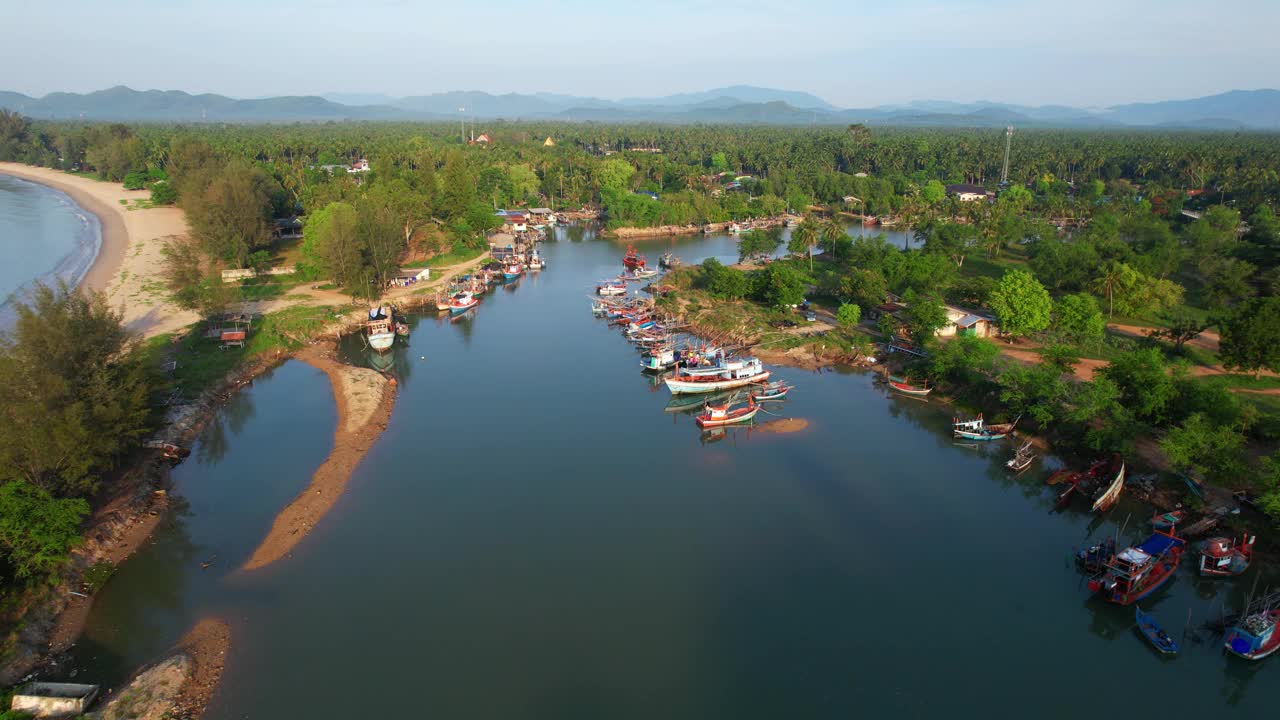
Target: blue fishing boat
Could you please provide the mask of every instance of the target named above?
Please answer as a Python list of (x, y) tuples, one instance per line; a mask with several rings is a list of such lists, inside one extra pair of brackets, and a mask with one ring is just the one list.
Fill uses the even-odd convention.
[(1179, 647), (1178, 643), (1168, 635), (1153, 617), (1136, 607), (1135, 616), (1137, 623), (1137, 629), (1159, 653), (1171, 655), (1177, 654)]

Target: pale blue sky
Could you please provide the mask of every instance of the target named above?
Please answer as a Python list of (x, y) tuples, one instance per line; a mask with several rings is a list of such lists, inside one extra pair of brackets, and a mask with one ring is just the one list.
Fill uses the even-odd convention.
[(335, 92), (374, 92), (408, 95), (460, 89), (512, 92), (548, 91), (613, 98), (700, 90), (732, 83), (810, 91), (841, 107), (859, 107), (924, 99), (1100, 106), (1124, 102), (1193, 97), (1222, 91), (1280, 86), (1280, 0), (1077, 0), (1046, 2), (1003, 0), (791, 0), (651, 0), (647, 2), (494, 0), (450, 3), (407, 0), (0, 0), (5, 32), (0, 47), (0, 88), (38, 95), (57, 90), (84, 92), (114, 85), (220, 93), (238, 97)]

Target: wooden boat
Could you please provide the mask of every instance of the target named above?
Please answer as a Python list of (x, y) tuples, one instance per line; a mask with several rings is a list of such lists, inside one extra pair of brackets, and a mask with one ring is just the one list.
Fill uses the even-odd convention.
[(668, 388), (673, 394), (692, 393), (706, 393), (732, 389), (766, 381), (770, 374), (756, 357), (725, 361), (721, 366), (702, 371), (702, 369), (683, 369), (676, 377), (668, 377), (664, 381)]
[(670, 269), (678, 266), (682, 264), (681, 259), (670, 252), (666, 252), (661, 257), (659, 261), (660, 267)]
[(752, 399), (748, 398), (748, 403), (744, 406), (732, 409), (729, 403), (718, 405), (706, 404), (704, 413), (695, 416), (695, 422), (702, 428), (717, 427), (748, 422), (758, 413), (759, 408)]
[(625, 283), (618, 281), (603, 281), (596, 286), (596, 293), (602, 296), (613, 296), (624, 295), (628, 292)]
[(895, 391), (908, 395), (915, 396), (927, 396), (934, 388), (928, 387), (927, 380), (923, 386), (915, 386), (908, 383), (904, 380), (900, 380), (893, 377), (888, 378), (888, 386)]
[(1104, 512), (1112, 507), (1118, 500), (1124, 488), (1125, 474), (1125, 464), (1120, 455), (1116, 454), (1108, 461), (1098, 461), (1090, 469), (1085, 481), (1089, 484), (1090, 495), (1094, 500), (1091, 510), (1097, 512)]
[(435, 303), (436, 311), (446, 311), (450, 309), (449, 300), (450, 296), (446, 294), (437, 296)]
[(669, 346), (652, 348), (643, 354), (640, 368), (645, 372), (656, 373), (664, 372), (677, 366), (680, 361), (680, 352)]
[(370, 347), (379, 352), (384, 352), (390, 349), (395, 342), (396, 334), (393, 323), (392, 312), (390, 308), (382, 306), (369, 309), (366, 325), (366, 336)]
[(1102, 572), (1113, 555), (1115, 550), (1115, 540), (1110, 537), (1101, 542), (1088, 548), (1077, 551), (1075, 555), (1077, 562), (1087, 573), (1094, 575)]
[(513, 262), (504, 266), (503, 271), (503, 275), (504, 279), (510, 281), (518, 278), (524, 274), (524, 266), (518, 262)]
[(979, 441), (992, 441), (1002, 439), (1012, 432), (1018, 420), (1016, 418), (1012, 423), (986, 424), (981, 413), (976, 418), (969, 420), (962, 420), (958, 418), (953, 420), (953, 432), (956, 438)]
[(1016, 473), (1025, 470), (1033, 462), (1036, 457), (1031, 441), (1026, 441), (1015, 451), (1015, 455), (1006, 462), (1006, 467), (1010, 470)]
[(1179, 649), (1178, 643), (1166, 633), (1153, 617), (1142, 611), (1139, 607), (1135, 607), (1135, 617), (1137, 624), (1137, 629), (1158, 652), (1171, 655), (1176, 654)]
[(1175, 510), (1175, 511), (1164, 513), (1158, 513), (1151, 518), (1150, 522), (1151, 526), (1155, 529), (1167, 530), (1182, 522), (1186, 516), (1186, 512), (1182, 510)]
[(754, 401), (761, 401), (780, 400), (785, 398), (789, 392), (794, 386), (780, 380), (762, 385), (758, 388), (751, 391), (750, 396)]
[(1239, 657), (1250, 660), (1260, 660), (1280, 650), (1280, 632), (1275, 631), (1280, 620), (1280, 609), (1266, 609), (1247, 615), (1228, 631), (1224, 645), (1226, 650)]
[(1148, 596), (1172, 578), (1182, 558), (1185, 547), (1185, 541), (1171, 534), (1156, 531), (1140, 545), (1129, 547), (1112, 556), (1101, 574), (1089, 581), (1088, 588), (1098, 594), (1106, 601), (1122, 605), (1131, 605)]
[(449, 308), (451, 313), (456, 315), (464, 312), (477, 305), (479, 301), (469, 292), (463, 291), (453, 295), (449, 302)]
[(643, 255), (638, 254), (634, 246), (628, 245), (627, 251), (622, 261), (625, 268), (632, 270), (638, 268), (644, 268), (647, 262)]
[(1215, 537), (1204, 542), (1200, 549), (1199, 571), (1202, 576), (1217, 577), (1237, 576), (1247, 570), (1251, 562), (1253, 547), (1257, 537), (1245, 535), (1238, 544), (1232, 538)]

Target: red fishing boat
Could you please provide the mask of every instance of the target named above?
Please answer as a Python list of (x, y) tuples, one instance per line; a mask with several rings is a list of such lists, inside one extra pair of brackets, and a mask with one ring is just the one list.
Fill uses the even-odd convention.
[(1256, 536), (1243, 536), (1238, 544), (1231, 538), (1216, 537), (1207, 540), (1200, 549), (1200, 560), (1199, 571), (1202, 576), (1221, 577), (1239, 575), (1249, 567)]
[(1069, 486), (1059, 495), (1058, 505), (1064, 505), (1076, 494), (1084, 495), (1092, 501), (1091, 510), (1101, 512), (1108, 510), (1117, 502), (1124, 487), (1125, 471), (1125, 464), (1120, 454), (1114, 454), (1111, 459), (1098, 461), (1092, 464), (1087, 472), (1064, 470), (1057, 471), (1046, 480), (1047, 484), (1065, 484)]
[(914, 386), (902, 379), (891, 377), (888, 380), (888, 384), (893, 390), (907, 395), (916, 396), (925, 396), (929, 394), (933, 388), (929, 387), (927, 381), (921, 386)]
[(634, 246), (628, 245), (627, 251), (623, 259), (623, 265), (629, 270), (646, 267), (647, 262), (644, 256), (638, 254)]
[(1173, 576), (1185, 550), (1185, 541), (1171, 534), (1157, 531), (1140, 545), (1128, 547), (1111, 557), (1100, 575), (1090, 580), (1088, 586), (1091, 591), (1102, 596), (1106, 601), (1126, 606), (1142, 600), (1163, 585)]
[(755, 403), (753, 398), (749, 398), (746, 406), (731, 409), (729, 403), (719, 405), (705, 404), (705, 412), (696, 416), (695, 421), (702, 429), (746, 422), (751, 420), (758, 413), (759, 408)]

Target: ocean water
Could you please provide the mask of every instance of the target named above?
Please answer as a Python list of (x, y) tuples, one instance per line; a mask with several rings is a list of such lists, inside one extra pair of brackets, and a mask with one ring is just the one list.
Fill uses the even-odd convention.
[(38, 184), (0, 173), (0, 331), (11, 327), (15, 318), (14, 301), (20, 301), (36, 282), (52, 283), (62, 280), (70, 284), (77, 284), (92, 265), (101, 244), (101, 228), (97, 217), (80, 207), (66, 193)]

